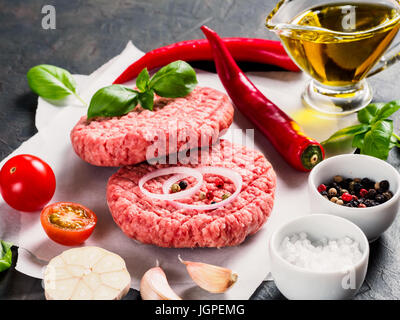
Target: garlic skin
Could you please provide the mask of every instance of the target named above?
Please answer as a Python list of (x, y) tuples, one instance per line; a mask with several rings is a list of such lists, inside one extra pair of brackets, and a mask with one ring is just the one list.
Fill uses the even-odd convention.
[(209, 264), (199, 262), (183, 261), (179, 255), (179, 261), (185, 265), (190, 276), (195, 283), (203, 289), (209, 292), (214, 293), (223, 293), (231, 287), (238, 280), (238, 275), (234, 273), (229, 269)]
[(143, 300), (182, 300), (170, 287), (165, 274), (163, 270), (159, 267), (155, 267), (148, 270), (143, 276), (141, 280), (140, 287), (140, 293)]
[(79, 248), (70, 249), (55, 257), (50, 261), (46, 268), (44, 276), (44, 282), (45, 296), (47, 300), (119, 300), (127, 294), (129, 290), (131, 282), (131, 278), (126, 268), (125, 261), (118, 255), (101, 248), (88, 246)]

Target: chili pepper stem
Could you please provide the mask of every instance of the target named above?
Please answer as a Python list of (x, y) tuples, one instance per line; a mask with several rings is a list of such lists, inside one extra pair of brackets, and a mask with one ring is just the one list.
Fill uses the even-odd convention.
[(323, 160), (324, 156), (324, 155), (321, 149), (318, 145), (310, 145), (302, 152), (301, 157), (301, 161), (302, 165), (307, 169), (310, 170), (321, 161)]

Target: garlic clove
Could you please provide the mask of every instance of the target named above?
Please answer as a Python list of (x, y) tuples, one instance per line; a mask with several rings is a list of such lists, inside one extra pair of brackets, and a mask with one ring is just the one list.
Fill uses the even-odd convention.
[(143, 275), (140, 286), (140, 293), (143, 300), (182, 300), (170, 287), (165, 274), (163, 270), (159, 267), (155, 267), (150, 269)]
[(178, 257), (180, 262), (186, 265), (187, 270), (193, 281), (199, 286), (205, 290), (212, 293), (222, 293), (231, 287), (238, 280), (238, 275), (234, 273), (229, 269), (209, 264), (199, 262), (183, 261), (179, 255)]
[(80, 281), (74, 289), (74, 291), (70, 299), (73, 300), (92, 300), (93, 298), (93, 292), (84, 281)]

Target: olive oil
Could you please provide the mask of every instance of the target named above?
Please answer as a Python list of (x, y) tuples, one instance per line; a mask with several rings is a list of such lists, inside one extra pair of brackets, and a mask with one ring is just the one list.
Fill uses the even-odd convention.
[(400, 26), (400, 8), (388, 2), (378, 3), (350, 2), (346, 3), (330, 3), (312, 8), (296, 16), (290, 23), (311, 28), (294, 28), (290, 34), (281, 33), (280, 36), (288, 52), (301, 68), (322, 84), (328, 86), (349, 86), (357, 83), (364, 78), (393, 40)]

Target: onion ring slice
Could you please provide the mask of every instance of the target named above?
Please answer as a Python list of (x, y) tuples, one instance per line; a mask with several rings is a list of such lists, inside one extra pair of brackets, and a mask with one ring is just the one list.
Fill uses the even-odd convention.
[[(212, 210), (226, 205), (233, 201), (239, 194), (241, 190), (243, 182), (241, 175), (234, 171), (230, 169), (221, 167), (215, 167), (207, 166), (196, 169), (203, 174), (207, 174), (206, 173), (218, 175), (229, 178), (233, 182), (235, 186), (235, 192), (231, 196), (226, 199), (221, 201), (214, 204), (204, 205), (195, 205), (182, 203), (174, 201), (172, 202), (179, 207), (187, 209), (202, 210)], [(172, 184), (190, 175), (186, 174), (179, 174), (170, 178), (164, 183), (163, 188), (163, 192), (166, 193), (168, 192)]]
[[(191, 168), (185, 167), (170, 167), (156, 170), (145, 175), (139, 180), (138, 186), (142, 193), (149, 197), (161, 200), (172, 200), (181, 199), (189, 197), (193, 194), (199, 190), (203, 182), (203, 176), (199, 170)], [(174, 173), (181, 174), (185, 174), (187, 178), (187, 176), (192, 176), (196, 178), (197, 182), (194, 186), (186, 190), (170, 194), (163, 189), (164, 194), (159, 194), (153, 193), (148, 191), (143, 187), (146, 182), (154, 178), (165, 175), (174, 174)], [(168, 179), (169, 182), (172, 179)]]

